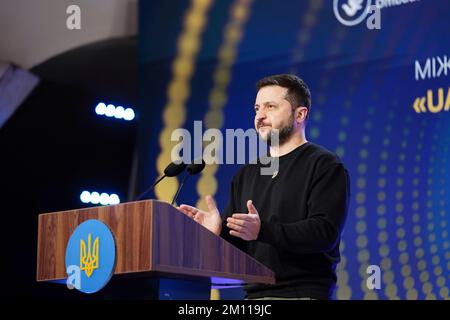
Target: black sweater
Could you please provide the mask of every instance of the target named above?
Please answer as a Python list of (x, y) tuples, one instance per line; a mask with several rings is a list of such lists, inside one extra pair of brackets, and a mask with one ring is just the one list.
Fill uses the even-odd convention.
[[(335, 267), (340, 260), (339, 248), (340, 238), (347, 212), (350, 189), (348, 173), (337, 156), (319, 145), (308, 142), (279, 158), (279, 169), (277, 175), (261, 175), (260, 170), (263, 165), (259, 163), (246, 165), (233, 177), (228, 205), (223, 214), (223, 223), (221, 236), (264, 264), (276, 273), (276, 285), (250, 285), (246, 287), (247, 297), (252, 298), (267, 296), (290, 297), (310, 297), (318, 299), (329, 299), (333, 292), (336, 281)], [(261, 228), (257, 241), (246, 241), (229, 235), (230, 230), (226, 225), (226, 218), (234, 213), (247, 213), (247, 200), (252, 200), (259, 214), (261, 221)]]

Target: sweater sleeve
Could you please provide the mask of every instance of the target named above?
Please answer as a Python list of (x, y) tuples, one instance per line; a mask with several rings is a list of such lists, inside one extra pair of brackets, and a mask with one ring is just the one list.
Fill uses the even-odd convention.
[(326, 252), (332, 250), (336, 245), (340, 239), (340, 235), (346, 218), (350, 193), (349, 176), (347, 170), (339, 163), (333, 164), (326, 169), (318, 173), (312, 184), (311, 190), (307, 200), (308, 216), (306, 219), (292, 223), (280, 223), (276, 217), (276, 215), (268, 221), (261, 221), (261, 228), (257, 240), (265, 242), (285, 251), (301, 254), (308, 254)]

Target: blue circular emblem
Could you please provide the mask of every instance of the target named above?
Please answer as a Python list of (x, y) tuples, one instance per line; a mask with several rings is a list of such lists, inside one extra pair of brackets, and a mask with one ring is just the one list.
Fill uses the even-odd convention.
[(338, 21), (347, 26), (353, 26), (358, 24), (366, 18), (368, 14), (368, 10), (372, 4), (372, 0), (358, 0), (354, 1), (345, 0), (347, 1), (337, 0), (333, 0), (333, 10)]
[(108, 282), (114, 273), (116, 252), (114, 237), (108, 226), (99, 220), (91, 219), (82, 223), (75, 229), (70, 238), (66, 250), (65, 262), (66, 264), (66, 271), (68, 275), (67, 284), (69, 288), (75, 288), (85, 293), (94, 293), (102, 289)]

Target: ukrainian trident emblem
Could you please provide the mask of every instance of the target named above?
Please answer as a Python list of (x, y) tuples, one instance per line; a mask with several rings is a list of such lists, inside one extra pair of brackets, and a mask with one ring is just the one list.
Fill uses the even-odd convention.
[(91, 277), (94, 270), (99, 268), (99, 236), (95, 239), (92, 245), (92, 236), (89, 232), (88, 236), (88, 240), (87, 247), (84, 240), (80, 238), (80, 270), (84, 270), (87, 277)]
[(69, 239), (66, 249), (65, 261), (67, 277), (67, 285), (69, 289), (75, 288), (80, 291), (88, 294), (97, 292), (103, 288), (110, 280), (115, 270), (116, 254), (115, 240), (112, 232), (106, 224), (99, 220), (95, 219), (89, 219), (79, 224), (75, 229)]

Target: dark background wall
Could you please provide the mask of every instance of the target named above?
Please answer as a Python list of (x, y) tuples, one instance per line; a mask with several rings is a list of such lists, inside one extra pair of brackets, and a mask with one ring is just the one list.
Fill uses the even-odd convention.
[(135, 38), (119, 38), (104, 41), (81, 47), (59, 55), (31, 69), (41, 80), (39, 84), (0, 131), (0, 178), (2, 225), (2, 241), (9, 263), (2, 263), (3, 285), (2, 295), (11, 297), (34, 298), (71, 298), (80, 296), (74, 291), (70, 291), (63, 285), (36, 283), (37, 216), (41, 213), (65, 210), (87, 206), (80, 201), (80, 193), (84, 190), (117, 193), (123, 202), (130, 196), (128, 192), (131, 177), (135, 144), (136, 121), (126, 121), (98, 116), (93, 110), (99, 101), (132, 107), (137, 111), (137, 43)]

